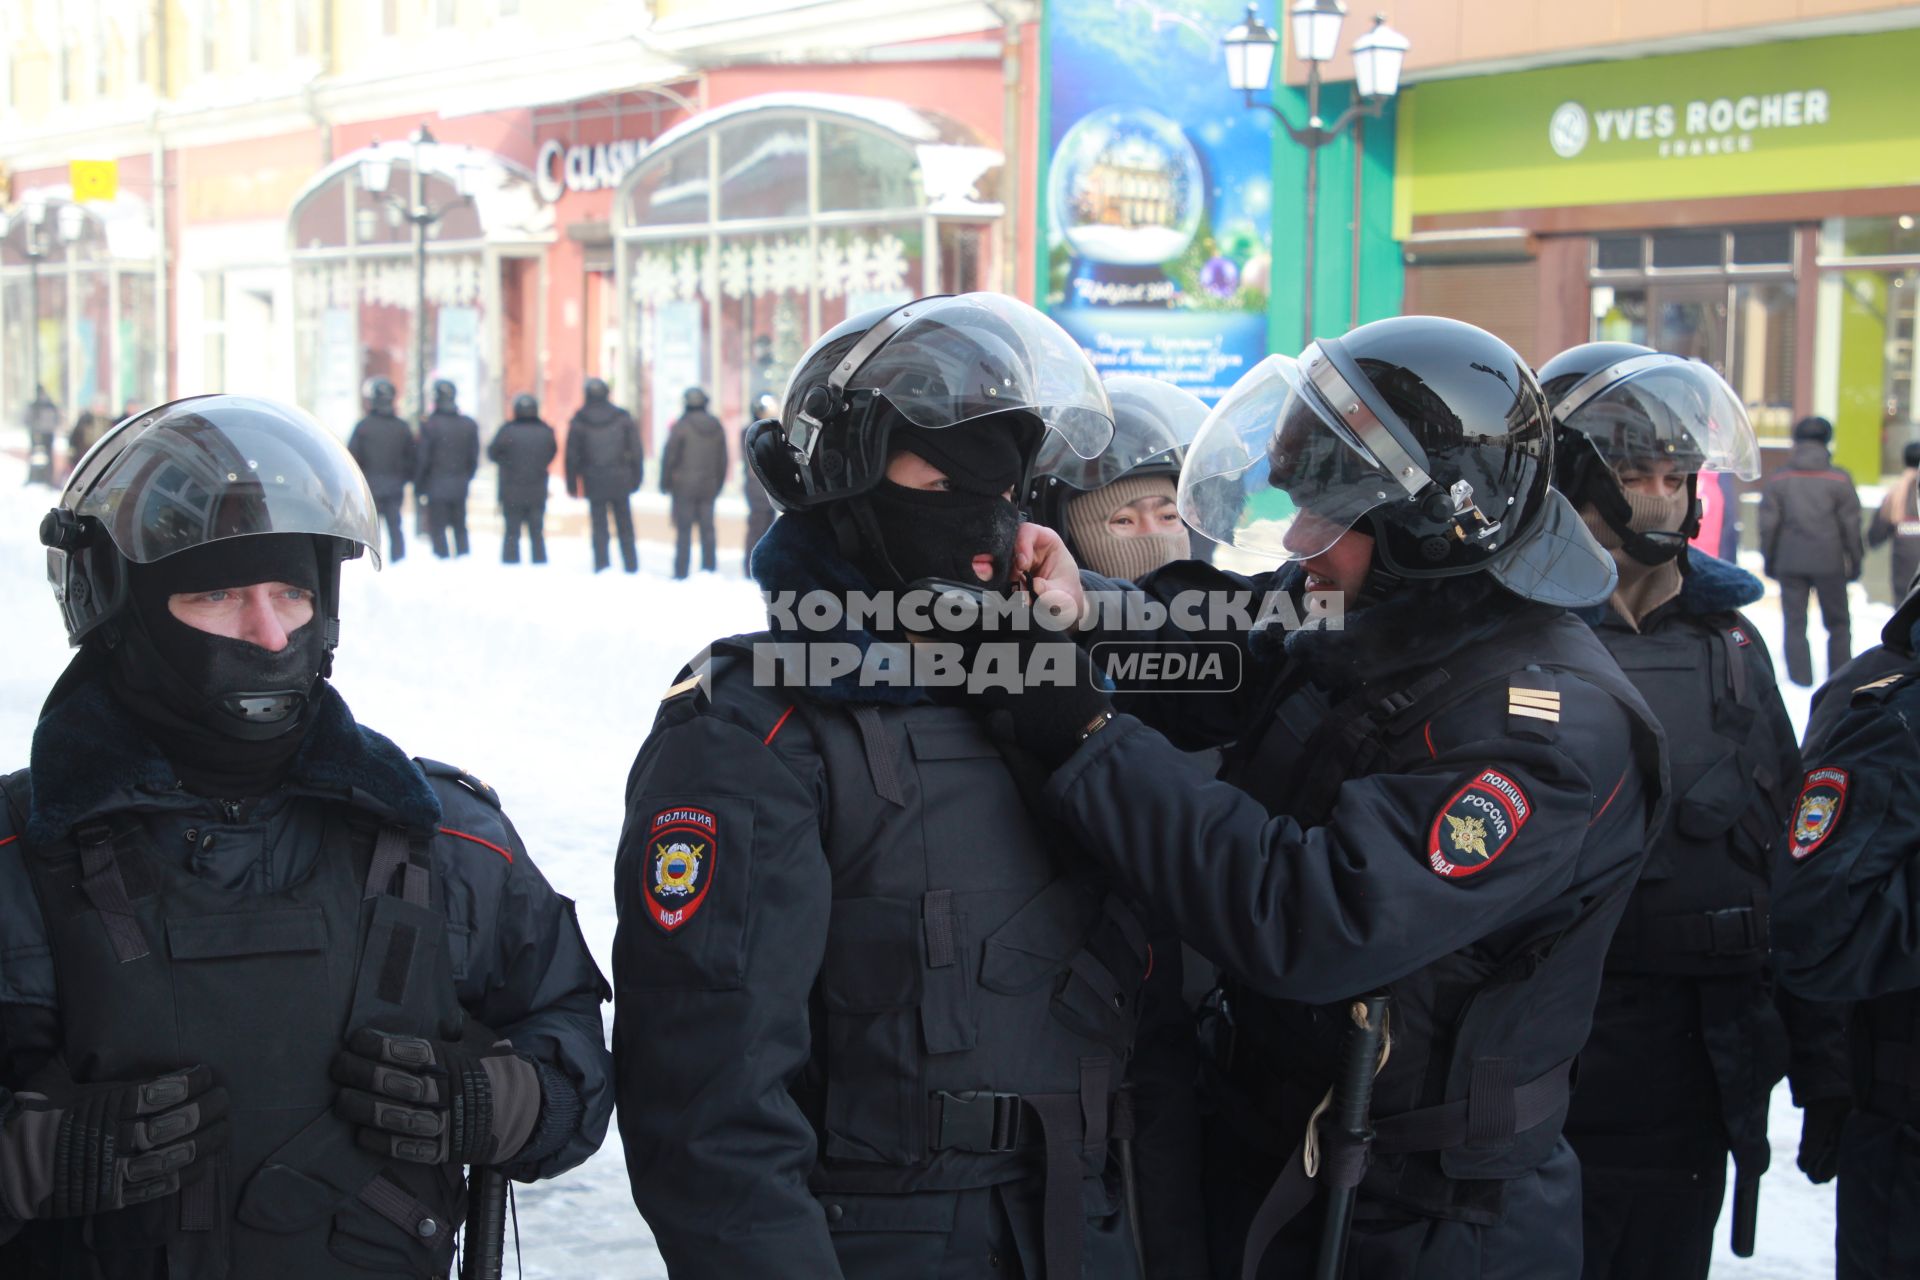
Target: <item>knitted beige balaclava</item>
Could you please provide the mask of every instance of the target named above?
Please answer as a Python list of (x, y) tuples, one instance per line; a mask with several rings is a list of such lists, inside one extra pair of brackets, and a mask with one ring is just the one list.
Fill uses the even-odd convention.
[(1083, 566), (1105, 576), (1136, 580), (1166, 564), (1190, 556), (1190, 542), (1184, 523), (1171, 530), (1134, 535), (1117, 534), (1108, 528), (1108, 520), (1119, 508), (1152, 496), (1175, 500), (1176, 477), (1163, 473), (1123, 478), (1091, 492), (1073, 496), (1066, 505), (1065, 531)]
[[(1637, 629), (1644, 618), (1679, 594), (1684, 582), (1678, 557), (1650, 567), (1622, 550), (1622, 540), (1590, 504), (1583, 505), (1580, 512), (1591, 534), (1613, 555), (1618, 571), (1618, 585), (1611, 599), (1615, 608)], [(1635, 532), (1678, 531), (1688, 511), (1689, 493), (1684, 487), (1674, 495), (1658, 496), (1628, 491), (1624, 493), (1630, 512), (1629, 527)]]

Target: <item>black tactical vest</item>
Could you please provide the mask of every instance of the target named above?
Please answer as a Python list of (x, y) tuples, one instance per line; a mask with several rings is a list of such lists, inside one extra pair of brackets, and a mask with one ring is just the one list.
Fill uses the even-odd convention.
[(832, 917), (815, 998), (815, 1056), (794, 1091), (818, 1131), (820, 1159), (811, 1181), (816, 1194), (943, 1191), (1026, 1181), (1044, 1194), (1006, 1197), (1029, 1276), (1082, 1275), (1125, 1280), (1138, 1275), (1116, 1184), (1112, 1145), (1132, 1137), (1131, 1105), (1123, 1086), (1133, 1049), (1139, 995), (1152, 959), (1144, 928), (1128, 908), (1027, 802), (1045, 781), (1045, 771), (990, 736), (979, 714), (955, 707), (813, 704), (799, 708), (811, 736), (782, 737), (775, 750), (815, 754), (824, 764), (823, 845), (833, 873)]
[(1796, 779), (1776, 776), (1779, 754), (1764, 704), (1772, 679), (1749, 625), (1735, 614), (1703, 617), (1679, 616), (1649, 634), (1606, 625), (1595, 632), (1666, 728), (1673, 801), (1607, 957), (1609, 971), (1706, 976), (1764, 971), (1768, 945), (1768, 880), (1772, 853), (1785, 831), (1784, 817)]
[[(1632, 880), (1624, 877), (1612, 895), (1556, 902), (1389, 985), (1394, 1046), (1374, 1086), (1375, 1121), (1404, 1116), (1408, 1131), (1426, 1131), (1392, 1151), (1377, 1143), (1361, 1188), (1366, 1199), (1422, 1215), (1492, 1223), (1502, 1212), (1504, 1182), (1536, 1167), (1560, 1141), (1570, 1061), (1584, 1039), (1604, 950)], [(1376, 773), (1406, 772), (1431, 756), (1423, 729), (1474, 694), (1503, 686), (1549, 693), (1573, 676), (1618, 700), (1632, 719), (1647, 805), (1661, 797), (1658, 727), (1637, 708), (1638, 699), (1584, 623), (1562, 614), (1534, 627), (1495, 633), (1446, 659), (1334, 697), (1296, 671), (1281, 676), (1263, 719), (1227, 757), (1222, 777), (1306, 828), (1326, 823), (1343, 782)], [(1349, 1015), (1347, 1001), (1321, 1006), (1271, 998), (1229, 977), (1222, 988), (1233, 1029), (1221, 1104), (1251, 1144), (1283, 1154), (1298, 1141), (1333, 1080)], [(1509, 714), (1508, 735), (1546, 743), (1559, 739), (1559, 723)], [(1447, 1124), (1442, 1108), (1466, 1109)]]
[[(357, 1145), (352, 1127), (333, 1115), (329, 1066), (349, 1028), (364, 1026), (457, 1040), (466, 1017), (455, 996), (440, 883), (421, 840), (356, 820), (334, 806), (314, 872), (306, 881), (271, 893), (244, 893), (211, 885), (149, 849), (136, 819), (110, 818), (83, 823), (60, 845), (28, 848), (26, 858), (51, 946), (66, 1067), (79, 1083), (132, 1080), (203, 1062), (231, 1095), (231, 1146), (177, 1196), (89, 1218), (30, 1223), (23, 1237), (37, 1275), (88, 1280), (322, 1280), (333, 1277), (445, 1277), (466, 1202), (459, 1168), (386, 1161)], [(24, 772), (6, 780), (9, 801), (24, 815)]]

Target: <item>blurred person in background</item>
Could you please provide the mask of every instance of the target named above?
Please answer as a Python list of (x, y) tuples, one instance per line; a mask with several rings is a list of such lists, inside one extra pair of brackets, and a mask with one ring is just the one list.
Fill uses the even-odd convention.
[(455, 384), (442, 378), (433, 384), (434, 409), (422, 426), (415, 490), (426, 502), (430, 537), (436, 557), (466, 556), (470, 549), (466, 515), (469, 487), (478, 467), (480, 452), (478, 423), (458, 410)]
[(701, 544), (701, 569), (712, 573), (718, 565), (714, 523), (714, 505), (730, 465), (725, 432), (719, 420), (707, 411), (708, 397), (698, 386), (683, 393), (683, 414), (671, 425), (661, 458), (660, 491), (671, 498), (671, 513), (676, 535), (673, 576), (677, 580), (686, 579), (690, 570), (692, 534), (697, 526)]
[(1114, 412), (1114, 437), (1098, 459), (1082, 460), (1056, 436), (1044, 442), (1029, 489), (1028, 510), (1035, 521), (1060, 533), (1079, 566), (1106, 577), (1136, 580), (1173, 561), (1189, 558), (1190, 536), (1176, 506), (1176, 492), (1183, 455), (1208, 411), (1205, 404), (1190, 392), (1159, 379), (1135, 374), (1114, 374), (1103, 379)]
[[(751, 577), (751, 560), (754, 549), (775, 520), (776, 512), (770, 497), (752, 468), (744, 446), (745, 432), (742, 433), (742, 487), (747, 509), (747, 516), (742, 565), (743, 574)], [(753, 411), (753, 422), (773, 419), (779, 412), (778, 396), (771, 392), (763, 392), (756, 398)]]
[(1539, 371), (1555, 420), (1555, 480), (1615, 562), (1619, 580), (1610, 600), (1580, 613), (1658, 717), (1668, 737), (1674, 801), (1615, 933), (1566, 1128), (1581, 1165), (1586, 1280), (1704, 1280), (1710, 1269), (1731, 1152), (1736, 1172), (1732, 1217), (1735, 1253), (1751, 1253), (1760, 1178), (1769, 1165), (1768, 1108), (1774, 1085), (1785, 1074), (1804, 1113), (1801, 1164), (1811, 1175), (1830, 1159), (1848, 1106), (1842, 1016), (1774, 990), (1767, 933), (1769, 862), (1783, 838), (1801, 768), (1796, 733), (1776, 688), (1773, 663), (1752, 622), (1738, 611), (1764, 594), (1754, 576), (1691, 545), (1701, 523), (1697, 493), (1715, 472), (1750, 480), (1759, 474), (1758, 445), (1738, 396), (1710, 366), (1627, 343), (1587, 343), (1558, 355)]
[(1874, 549), (1891, 541), (1890, 564), (1890, 588), (1892, 598), (1897, 601), (1903, 598), (1920, 570), (1920, 486), (1920, 441), (1911, 441), (1902, 448), (1903, 472), (1889, 487), (1868, 528), (1867, 546)]
[(60, 411), (43, 386), (37, 386), (34, 397), (24, 410), (23, 423), (28, 435), (27, 471), (24, 484), (53, 484), (53, 457), (56, 437), (59, 427)]
[(405, 557), (405, 491), (415, 474), (418, 453), (414, 435), (407, 423), (394, 412), (395, 390), (393, 383), (382, 376), (370, 380), (366, 386), (367, 414), (356, 424), (348, 440), (348, 450), (364, 474), (375, 501), (379, 517), (388, 529), (389, 563), (397, 563)]
[(83, 456), (106, 432), (113, 424), (104, 401), (97, 401), (78, 416), (67, 438), (68, 454), (66, 473), (70, 474)]
[(589, 377), (584, 384), (585, 403), (572, 417), (565, 446), (565, 467), (569, 493), (588, 500), (595, 573), (610, 568), (610, 525), (617, 531), (624, 569), (628, 573), (638, 573), (638, 557), (630, 500), (644, 479), (644, 456), (638, 428), (628, 411), (610, 402), (608, 384), (598, 377)]
[(501, 426), (487, 448), (487, 455), (498, 467), (498, 495), (505, 526), (501, 562), (518, 564), (521, 529), (526, 529), (532, 564), (547, 563), (544, 535), (544, 515), (548, 489), (549, 468), (558, 451), (554, 429), (540, 418), (538, 401), (532, 394), (521, 394), (513, 401), (513, 417)]
[(1783, 616), (1785, 657), (1790, 681), (1805, 688), (1814, 683), (1807, 631), (1809, 594), (1817, 595), (1827, 638), (1827, 674), (1837, 672), (1852, 655), (1847, 585), (1859, 577), (1863, 556), (1860, 500), (1851, 475), (1831, 462), (1832, 423), (1816, 416), (1801, 419), (1792, 429), (1793, 446), (1787, 467), (1773, 474), (1763, 488), (1760, 509), (1760, 540), (1766, 574), (1779, 583)]

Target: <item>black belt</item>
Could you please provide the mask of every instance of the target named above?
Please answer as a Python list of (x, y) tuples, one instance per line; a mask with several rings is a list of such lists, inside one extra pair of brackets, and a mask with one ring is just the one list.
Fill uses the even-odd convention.
[(1766, 950), (1770, 939), (1767, 913), (1747, 906), (1656, 917), (1635, 928), (1621, 928), (1615, 949), (1626, 949), (1648, 957), (1729, 958), (1756, 955)]
[(1513, 1084), (1510, 1061), (1495, 1058), (1476, 1062), (1466, 1099), (1376, 1119), (1371, 1143), (1356, 1143), (1332, 1125), (1320, 1131), (1320, 1167), (1316, 1178), (1305, 1172), (1305, 1135), (1294, 1148), (1249, 1225), (1242, 1275), (1255, 1276), (1268, 1244), (1312, 1199), (1318, 1182), (1346, 1189), (1360, 1184), (1371, 1152), (1395, 1154), (1497, 1144), (1548, 1120), (1568, 1103), (1574, 1059), (1570, 1057), (1529, 1082)]
[(998, 1154), (1039, 1147), (1044, 1150), (1043, 1236), (1047, 1280), (1076, 1280), (1080, 1277), (1085, 1218), (1080, 1191), (1083, 1157), (1101, 1158), (1108, 1140), (1130, 1141), (1135, 1129), (1130, 1092), (1111, 1089), (1110, 1061), (1105, 1058), (1081, 1059), (1081, 1088), (1071, 1093), (1024, 1094), (984, 1090), (933, 1093), (929, 1103), (931, 1149)]

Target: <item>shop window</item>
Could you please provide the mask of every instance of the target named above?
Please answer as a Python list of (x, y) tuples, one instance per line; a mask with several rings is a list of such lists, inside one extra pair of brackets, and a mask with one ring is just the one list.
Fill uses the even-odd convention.
[(1598, 237), (1595, 241), (1594, 269), (1598, 271), (1641, 271), (1644, 265), (1644, 239), (1640, 235), (1626, 236)]
[(1796, 387), (1797, 286), (1793, 280), (1738, 282), (1733, 287), (1729, 340), (1731, 348), (1729, 379), (1749, 413), (1758, 436), (1766, 443), (1789, 443)]
[(710, 217), (708, 154), (706, 139), (701, 138), (675, 148), (666, 155), (648, 163), (633, 186), (628, 199), (628, 218), (631, 224), (653, 226), (706, 222)]
[(1723, 236), (1720, 232), (1675, 231), (1654, 234), (1651, 238), (1651, 266), (1656, 269), (1716, 269), (1722, 266), (1724, 249)]
[(1619, 342), (1648, 345), (1647, 295), (1644, 289), (1617, 290), (1611, 287), (1604, 286), (1594, 289), (1595, 322), (1592, 336), (1594, 341)]
[(820, 130), (820, 206), (823, 212), (856, 210), (913, 208), (919, 201), (921, 175), (913, 155), (897, 144), (869, 131), (822, 123)]
[(1790, 268), (1793, 261), (1793, 228), (1782, 226), (1764, 227), (1738, 228), (1733, 231), (1730, 263), (1736, 267), (1767, 267)]
[(1828, 225), (1827, 243), (1831, 246), (1837, 239), (1840, 257), (1851, 258), (1908, 255), (1920, 255), (1920, 222), (1913, 214), (1894, 217), (1851, 217), (1832, 220)]
[(718, 218), (728, 221), (806, 216), (808, 204), (807, 175), (808, 145), (806, 120), (793, 117), (777, 117), (728, 127), (721, 132), (719, 145), (721, 174)]

